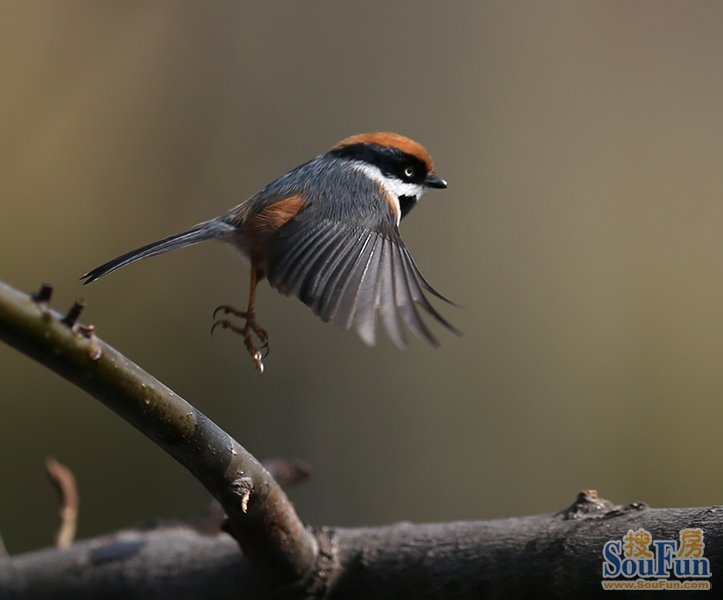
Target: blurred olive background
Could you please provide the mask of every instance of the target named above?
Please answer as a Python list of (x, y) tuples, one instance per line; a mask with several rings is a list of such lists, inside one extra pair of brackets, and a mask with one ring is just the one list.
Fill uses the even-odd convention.
[[(90, 302), (83, 319), (96, 324), (102, 336), (213, 418), (259, 457), (300, 457), (314, 465), (314, 479), (291, 493), (303, 518), (319, 526), (478, 519), (556, 511), (570, 503), (579, 489), (593, 487), (617, 503), (641, 500), (660, 506), (722, 503), (723, 257), (723, 4), (717, 1), (479, 2), (327, 2), (3, 2), (0, 6), (0, 278), (28, 292), (46, 280), (57, 286), (53, 306), (65, 310), (78, 295)], [(248, 272), (246, 262), (218, 244), (203, 245), (140, 263), (84, 289), (77, 278), (108, 258), (223, 212), (274, 178), (354, 132), (395, 129), (427, 144), (450, 188), (429, 193), (401, 229), (429, 281), (463, 307), (439, 307), (465, 334), (460, 340), (443, 331), (438, 351), (418, 343), (401, 353), (386, 339), (372, 351), (353, 335), (323, 324), (302, 304), (262, 287), (260, 319), (273, 336), (266, 374), (257, 377), (239, 339), (226, 332), (210, 338), (211, 310), (220, 303), (244, 303)], [(81, 490), (80, 536), (98, 535), (154, 517), (183, 518), (199, 513), (208, 496), (187, 472), (99, 403), (8, 347), (0, 347), (0, 530), (11, 553), (49, 544), (56, 522), (55, 497), (43, 474), (43, 457), (52, 453), (74, 470)]]

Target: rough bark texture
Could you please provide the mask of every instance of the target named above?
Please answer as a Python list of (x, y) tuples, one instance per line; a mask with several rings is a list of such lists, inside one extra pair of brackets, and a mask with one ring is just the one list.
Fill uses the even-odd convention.
[[(630, 529), (646, 528), (657, 539), (676, 539), (681, 528), (702, 527), (706, 536), (706, 555), (711, 563), (713, 592), (685, 592), (685, 598), (718, 596), (718, 571), (723, 565), (723, 507), (680, 509), (651, 509), (639, 504), (617, 507), (589, 493), (581, 493), (574, 505), (559, 514), (491, 521), (436, 524), (401, 523), (387, 527), (351, 529), (324, 529), (318, 531), (323, 558), (316, 566), (328, 572), (317, 579), (328, 583), (315, 590), (293, 585), (278, 591), (279, 597), (380, 600), (404, 598), (477, 599), (526, 598), (577, 599), (611, 596), (601, 588), (601, 549), (606, 541), (620, 538)], [(99, 598), (106, 600), (137, 598), (182, 599), (252, 599), (269, 597), (258, 585), (253, 567), (240, 555), (230, 536), (205, 536), (190, 528), (165, 528), (146, 531), (128, 531), (106, 538), (82, 542), (66, 550), (45, 550), (0, 560), (0, 597), (4, 600), (25, 600), (50, 596), (60, 599)], [(634, 597), (659, 597), (660, 592), (636, 592)]]

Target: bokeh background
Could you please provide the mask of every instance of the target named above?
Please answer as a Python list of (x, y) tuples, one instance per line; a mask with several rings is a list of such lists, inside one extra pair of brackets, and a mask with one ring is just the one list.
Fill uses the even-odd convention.
[[(55, 306), (65, 310), (78, 295), (90, 302), (84, 316), (103, 337), (212, 417), (259, 457), (302, 457), (314, 466), (314, 479), (291, 494), (303, 518), (319, 526), (493, 518), (561, 510), (581, 488), (593, 487), (615, 502), (646, 501), (656, 506), (705, 505), (723, 502), (723, 310), (723, 4), (717, 1), (382, 2), (21, 2), (0, 2), (0, 278), (28, 292), (46, 280), (56, 285)], [(208, 244), (145, 261), (83, 289), (78, 275), (113, 256), (221, 213), (281, 174), (354, 132), (396, 129), (427, 144), (450, 188), (429, 194), (403, 226), (404, 237), (430, 282), (464, 307), (439, 307), (466, 334), (460, 339), (440, 331), (443, 347), (434, 351), (419, 343), (400, 353), (386, 339), (371, 351), (354, 336), (319, 322), (301, 303), (262, 288), (260, 315), (273, 337), (266, 375), (257, 377), (236, 336), (210, 336), (211, 310), (220, 303), (242, 303), (248, 286), (245, 262), (220, 245)], [(51, 453), (74, 469), (81, 490), (80, 536), (98, 535), (154, 517), (186, 518), (206, 506), (206, 492), (183, 469), (99, 403), (10, 348), (0, 347), (0, 531), (11, 553), (49, 544), (56, 522), (54, 494), (44, 477), (43, 458)]]

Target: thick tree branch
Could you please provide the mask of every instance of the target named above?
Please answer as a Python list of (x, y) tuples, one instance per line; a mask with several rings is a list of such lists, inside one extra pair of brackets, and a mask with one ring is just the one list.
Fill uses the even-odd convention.
[(229, 517), (229, 528), (240, 544), (246, 557), (269, 579), (277, 583), (299, 581), (310, 571), (316, 560), (317, 544), (314, 535), (304, 527), (284, 492), (263, 466), (228, 434), (195, 408), (120, 353), (97, 338), (93, 327), (76, 324), (83, 302), (76, 302), (65, 317), (49, 309), (50, 289), (46, 286), (33, 298), (0, 282), (0, 338), (91, 394), (151, 439), (191, 472), (221, 504)]
[[(711, 561), (713, 591), (719, 588), (718, 574), (723, 566), (723, 531), (720, 508), (650, 509), (641, 504), (618, 506), (585, 491), (570, 508), (556, 514), (483, 522), (463, 522), (440, 524), (398, 524), (379, 528), (325, 529), (322, 533), (322, 555), (326, 557), (330, 585), (319, 597), (348, 600), (395, 600), (401, 598), (458, 600), (477, 599), (590, 599), (611, 597), (602, 587), (602, 547), (607, 540), (620, 539), (628, 530), (647, 529), (658, 539), (676, 539), (680, 528), (701, 527), (706, 535), (705, 556)], [(0, 562), (0, 588), (3, 600), (30, 600), (52, 590), (56, 600), (101, 597), (105, 600), (144, 598), (186, 600), (201, 598), (254, 600), (265, 597), (256, 585), (250, 565), (236, 552), (233, 542), (226, 536), (205, 536), (189, 528), (121, 532), (113, 536), (76, 544), (66, 551), (46, 550), (18, 556)], [(688, 591), (684, 598), (715, 597)], [(637, 591), (634, 598), (659, 597), (660, 592), (649, 595)], [(300, 593), (289, 597), (309, 597)]]

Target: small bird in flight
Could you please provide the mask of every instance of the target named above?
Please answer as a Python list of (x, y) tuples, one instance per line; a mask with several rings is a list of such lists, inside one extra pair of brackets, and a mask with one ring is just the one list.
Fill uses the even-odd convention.
[(416, 309), (421, 308), (449, 330), (460, 334), (430, 303), (425, 292), (449, 302), (425, 280), (400, 237), (399, 223), (415, 206), (427, 188), (445, 189), (448, 183), (434, 173), (431, 157), (422, 145), (397, 133), (380, 132), (355, 135), (344, 139), (329, 150), (283, 175), (222, 216), (200, 223), (187, 231), (165, 238), (122, 255), (86, 273), (81, 279), (86, 284), (138, 260), (212, 239), (230, 243), (248, 257), (251, 265), (248, 304), (244, 311), (223, 304), (214, 311), (214, 319), (219, 313), (241, 317), (245, 324), (239, 325), (226, 318), (215, 321), (212, 330), (219, 326), (240, 334), (257, 369), (263, 372), (263, 359), (268, 349), (268, 332), (256, 322), (256, 285), (266, 277), (271, 286), (286, 296), (295, 295), (325, 322), (332, 321), (346, 330), (353, 326), (366, 344), (374, 345), (377, 310), (391, 340), (400, 348), (408, 344), (404, 326), (429, 344), (437, 347), (438, 343)]

